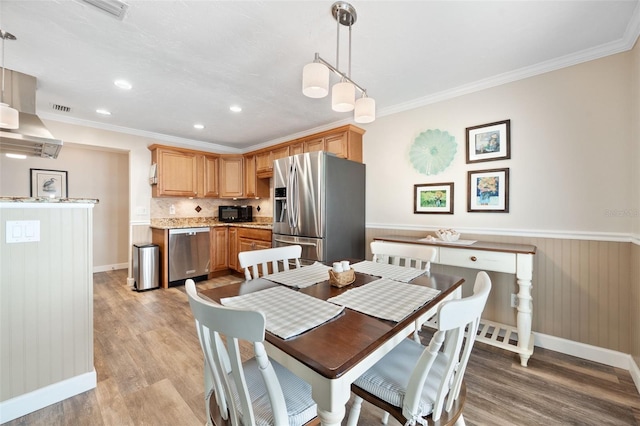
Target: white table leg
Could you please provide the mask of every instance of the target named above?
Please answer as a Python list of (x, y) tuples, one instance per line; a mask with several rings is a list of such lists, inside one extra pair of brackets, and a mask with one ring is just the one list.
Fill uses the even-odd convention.
[(324, 378), (320, 378), (312, 384), (312, 395), (314, 400), (317, 404), (317, 412), (322, 426), (340, 426), (345, 415), (346, 411), (346, 405), (351, 395), (350, 388), (350, 384), (343, 378), (332, 380)]
[(518, 295), (517, 316), (518, 346), (518, 350), (520, 357), (521, 365), (526, 367), (531, 354), (529, 348), (531, 335), (532, 321), (532, 312), (533, 302), (531, 292), (532, 282), (533, 256), (529, 254), (517, 254), (517, 283), (519, 287)]

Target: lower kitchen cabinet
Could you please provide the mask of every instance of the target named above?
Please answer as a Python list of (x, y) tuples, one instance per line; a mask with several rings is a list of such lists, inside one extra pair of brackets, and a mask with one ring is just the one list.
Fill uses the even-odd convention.
[[(271, 243), (272, 231), (266, 229), (244, 228), (240, 227), (236, 228), (231, 227), (229, 230), (229, 268), (237, 271), (238, 272), (244, 272), (237, 259), (239, 252), (271, 248)], [(235, 230), (235, 241), (232, 240), (232, 230)]]
[(221, 227), (211, 227), (210, 232), (210, 261), (211, 263), (210, 272), (216, 272), (226, 270), (228, 267), (228, 230), (226, 226)]

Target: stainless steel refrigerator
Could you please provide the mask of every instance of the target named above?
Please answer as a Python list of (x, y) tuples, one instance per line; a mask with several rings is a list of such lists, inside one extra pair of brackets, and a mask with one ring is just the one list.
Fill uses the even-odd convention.
[(302, 256), (303, 263), (310, 263), (314, 261), (329, 262), (347, 259), (364, 259), (365, 253), (365, 164), (340, 158), (325, 152), (312, 152), (274, 160), (274, 200), (273, 247), (297, 244), (303, 247)]

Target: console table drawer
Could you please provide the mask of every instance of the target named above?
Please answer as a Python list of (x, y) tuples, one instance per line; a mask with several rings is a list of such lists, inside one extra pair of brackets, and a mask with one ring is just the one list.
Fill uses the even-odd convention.
[(439, 259), (439, 263), (447, 265), (463, 267), (475, 269), (516, 274), (516, 253), (510, 253), (468, 249), (456, 249), (440, 247)]

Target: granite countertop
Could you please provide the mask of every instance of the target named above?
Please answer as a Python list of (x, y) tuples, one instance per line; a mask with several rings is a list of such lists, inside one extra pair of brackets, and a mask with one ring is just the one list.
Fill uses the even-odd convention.
[(210, 217), (208, 218), (165, 218), (151, 219), (151, 228), (162, 229), (173, 229), (199, 227), (230, 227), (228, 226), (272, 230), (272, 218), (256, 218), (256, 220), (252, 222), (240, 222), (232, 223), (220, 222), (214, 217)]
[(89, 203), (94, 204), (100, 203), (98, 199), (72, 198), (60, 198), (38, 197), (10, 197), (4, 196), (0, 198), (0, 202), (7, 203), (68, 203), (85, 204)]

